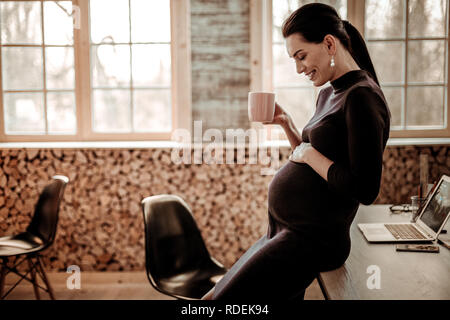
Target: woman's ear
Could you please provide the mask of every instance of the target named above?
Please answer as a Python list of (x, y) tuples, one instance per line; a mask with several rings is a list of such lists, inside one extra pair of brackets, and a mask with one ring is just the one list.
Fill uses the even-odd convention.
[(327, 34), (324, 38), (323, 42), (325, 46), (328, 53), (328, 54), (333, 55), (337, 54), (336, 53), (336, 48), (337, 46), (336, 39), (333, 35), (329, 34)]

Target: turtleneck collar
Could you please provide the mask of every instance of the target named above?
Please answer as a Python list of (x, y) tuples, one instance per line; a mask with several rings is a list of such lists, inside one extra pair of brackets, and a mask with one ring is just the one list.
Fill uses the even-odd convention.
[(332, 86), (335, 93), (343, 91), (347, 89), (356, 83), (363, 78), (367, 76), (367, 71), (363, 70), (353, 70), (348, 72), (336, 79), (330, 82), (331, 86)]

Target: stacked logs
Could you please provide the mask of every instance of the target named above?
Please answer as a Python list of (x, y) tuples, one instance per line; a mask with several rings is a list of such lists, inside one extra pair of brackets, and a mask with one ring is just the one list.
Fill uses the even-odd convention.
[(159, 194), (175, 194), (181, 196), (190, 205), (210, 253), (228, 267), (265, 232), (267, 209), (267, 187), (273, 176), (260, 175), (261, 165), (229, 164), (173, 164), (170, 149), (134, 150), (112, 149), (85, 149), (81, 150), (63, 149), (14, 149), (2, 150), (0, 161), (0, 236), (14, 234), (25, 230), (31, 218), (38, 196), (53, 175), (58, 174), (69, 176), (70, 181), (66, 188), (60, 214), (57, 236), (54, 244), (46, 253), (47, 265), (50, 270), (64, 271), (70, 265), (77, 265), (86, 271), (92, 270), (129, 271), (145, 269), (144, 234), (143, 218), (140, 203), (144, 197)]
[[(145, 269), (144, 234), (143, 218), (140, 203), (144, 197), (160, 194), (175, 194), (181, 196), (190, 206), (211, 255), (229, 267), (267, 230), (267, 189), (273, 175), (262, 175), (261, 170), (264, 166), (260, 164), (207, 164), (175, 164), (171, 159), (171, 149), (161, 149), (19, 149), (1, 150), (0, 163), (0, 236), (14, 234), (25, 230), (30, 220), (39, 194), (54, 174), (68, 175), (70, 181), (66, 188), (60, 214), (58, 230), (55, 243), (45, 254), (47, 269), (64, 272), (69, 265), (78, 265), (83, 271), (136, 271)], [(415, 191), (419, 182), (419, 154), (429, 153), (430, 167), (430, 180), (435, 180), (443, 173), (450, 174), (450, 147), (389, 147), (385, 150), (381, 191), (376, 203), (405, 203)], [(284, 164), (291, 150), (283, 147), (280, 151), (280, 164)]]
[(383, 173), (380, 193), (376, 202), (379, 203), (411, 203), (410, 197), (417, 194), (417, 190), (420, 180), (420, 174), (419, 159), (421, 154), (428, 154), (429, 166), (428, 181), (431, 183), (438, 181), (442, 174), (450, 175), (450, 146), (428, 146), (424, 147), (410, 146), (392, 146), (385, 149), (383, 161)]

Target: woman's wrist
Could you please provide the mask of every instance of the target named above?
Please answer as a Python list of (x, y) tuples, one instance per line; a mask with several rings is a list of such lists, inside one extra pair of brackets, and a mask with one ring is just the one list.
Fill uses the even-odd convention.
[(292, 131), (292, 129), (294, 125), (291, 117), (287, 114), (286, 113), (282, 119), (281, 126), (285, 131), (290, 130)]
[(287, 114), (285, 114), (285, 116), (283, 120), (280, 124), (282, 127), (288, 139), (292, 149), (294, 150), (297, 146), (301, 144), (302, 142), (301, 134), (298, 131), (291, 117)]
[(313, 147), (311, 145), (311, 147), (305, 150), (304, 155), (304, 162), (309, 165), (311, 166), (311, 157), (313, 157), (315, 156), (311, 154), (317, 152), (317, 150)]

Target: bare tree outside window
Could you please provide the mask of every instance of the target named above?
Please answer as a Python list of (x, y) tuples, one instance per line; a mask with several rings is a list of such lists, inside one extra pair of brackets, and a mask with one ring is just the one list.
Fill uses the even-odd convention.
[[(170, 0), (149, 1), (145, 0), (80, 0), (78, 10), (90, 18), (83, 21), (81, 27), (74, 24), (72, 1), (6, 1), (0, 0), (0, 44), (2, 117), (4, 130), (0, 134), (7, 139), (22, 139), (35, 134), (30, 141), (36, 141), (42, 136), (45, 141), (53, 134), (55, 140), (92, 138), (94, 134), (132, 133), (141, 139), (146, 137), (143, 133), (158, 136), (169, 135), (172, 129), (172, 94), (179, 99), (180, 95), (172, 93), (172, 54), (180, 52), (172, 48), (171, 14), (179, 15), (183, 12), (173, 6)], [(180, 0), (179, 4), (187, 13), (186, 1)], [(176, 120), (177, 125), (184, 121)]]
[(76, 108), (74, 91), (75, 87), (73, 39), (72, 20), (72, 5), (71, 1), (19, 1), (2, 1), (0, 3), (2, 80), (3, 116), (5, 123), (5, 130), (7, 134), (74, 134), (76, 130)]
[(447, 22), (448, 0), (366, 0), (365, 37), (384, 92), (392, 113), (392, 130), (419, 129), (436, 129), (445, 128), (446, 124), (445, 118), (447, 106), (447, 67), (448, 29)]
[(171, 128), (172, 117), (171, 112), (171, 66), (170, 1), (122, 0), (109, 1), (105, 0), (90, 0), (91, 26), (91, 47), (93, 131), (110, 133), (125, 132), (169, 132)]

